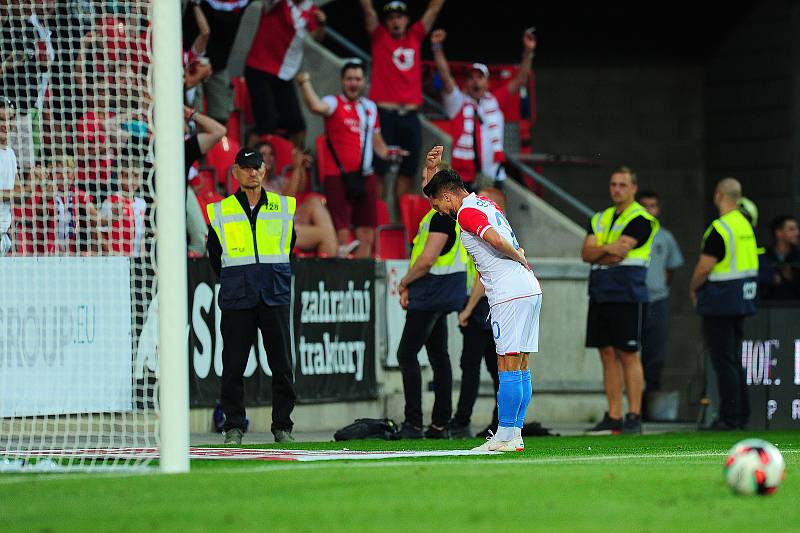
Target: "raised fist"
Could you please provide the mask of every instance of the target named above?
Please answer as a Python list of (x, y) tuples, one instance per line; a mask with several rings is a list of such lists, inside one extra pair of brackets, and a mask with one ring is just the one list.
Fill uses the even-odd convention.
[(431, 35), (431, 43), (435, 45), (441, 44), (445, 41), (446, 37), (446, 31), (442, 29), (438, 29), (433, 31)]
[(523, 43), (525, 50), (533, 52), (535, 50), (537, 43), (536, 37), (532, 30), (526, 30), (523, 36)]

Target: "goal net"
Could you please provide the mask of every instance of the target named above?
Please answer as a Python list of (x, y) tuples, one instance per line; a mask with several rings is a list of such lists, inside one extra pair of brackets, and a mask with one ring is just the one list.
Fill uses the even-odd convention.
[(150, 0), (17, 0), (0, 2), (0, 338), (0, 469), (58, 470), (66, 466), (145, 466), (152, 456), (144, 450), (158, 447), (159, 389), (157, 349), (158, 329), (153, 157), (151, 9)]

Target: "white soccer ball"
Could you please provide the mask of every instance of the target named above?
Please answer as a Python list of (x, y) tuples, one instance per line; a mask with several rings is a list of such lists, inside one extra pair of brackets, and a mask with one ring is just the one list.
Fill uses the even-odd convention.
[(746, 439), (738, 443), (730, 450), (725, 463), (724, 473), (727, 484), (735, 493), (743, 495), (767, 495), (775, 492), (785, 477), (785, 467), (783, 457), (777, 448), (768, 442), (760, 439)]

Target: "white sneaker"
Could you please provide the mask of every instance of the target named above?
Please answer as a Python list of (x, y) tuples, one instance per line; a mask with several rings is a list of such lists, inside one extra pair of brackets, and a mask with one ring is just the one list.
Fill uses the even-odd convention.
[(510, 451), (516, 451), (512, 441), (502, 441), (496, 438), (496, 436), (490, 430), (490, 435), (483, 444), (472, 449), (474, 451), (499, 451), (503, 452)]
[(513, 450), (519, 452), (524, 451), (525, 447), (524, 442), (522, 436), (516, 436), (511, 442), (510, 440), (510, 445), (515, 449)]

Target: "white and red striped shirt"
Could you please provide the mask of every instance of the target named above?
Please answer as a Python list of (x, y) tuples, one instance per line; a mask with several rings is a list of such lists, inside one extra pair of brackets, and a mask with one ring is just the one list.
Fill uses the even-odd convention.
[(247, 66), (276, 76), (283, 80), (291, 80), (297, 73), (303, 60), (303, 40), (307, 34), (317, 28), (318, 24), (314, 14), (319, 8), (310, 0), (303, 0), (297, 3), (290, 0), (265, 0), (257, 31), (246, 60)]
[[(477, 106), (477, 113), (480, 119), (481, 145), (480, 155), (481, 161), (481, 173), (496, 180), (505, 180), (506, 175), (501, 163), (505, 161), (504, 148), (504, 117), (499, 99), (511, 98), (507, 86), (503, 86), (493, 94), (487, 90), (477, 103), (465, 94), (457, 87), (449, 94), (444, 94), (444, 105), (449, 117), (453, 120), (460, 114), (465, 106)], [(454, 131), (454, 143), (457, 136)]]
[(482, 238), (490, 228), (497, 232), (503, 239), (512, 244), (515, 248), (519, 248), (514, 232), (504, 215), (497, 205), (489, 199), (472, 194), (465, 198), (458, 212), (457, 221), (462, 230), (461, 237), (463, 245), (472, 258), (484, 284), (490, 306), (542, 293), (538, 280), (534, 274), (519, 263), (497, 250)]
[[(365, 176), (372, 173), (373, 148), (372, 141), (373, 133), (380, 130), (376, 103), (362, 96), (356, 101), (349, 101), (345, 96), (341, 94), (337, 96), (328, 95), (322, 99), (330, 108), (329, 114), (324, 121), (325, 133), (332, 145), (346, 173), (357, 171), (362, 152), (364, 156), (361, 169)], [(328, 176), (339, 175), (340, 173), (332, 156), (328, 153), (324, 159), (323, 175)]]
[[(109, 244), (110, 252), (126, 256), (137, 257), (141, 255), (147, 205), (145, 200), (140, 197), (128, 197), (118, 194), (112, 194), (101, 204), (100, 213), (103, 217), (110, 219), (109, 227), (100, 229), (105, 231)], [(118, 218), (113, 216), (112, 211), (115, 204), (121, 204), (121, 214)]]

